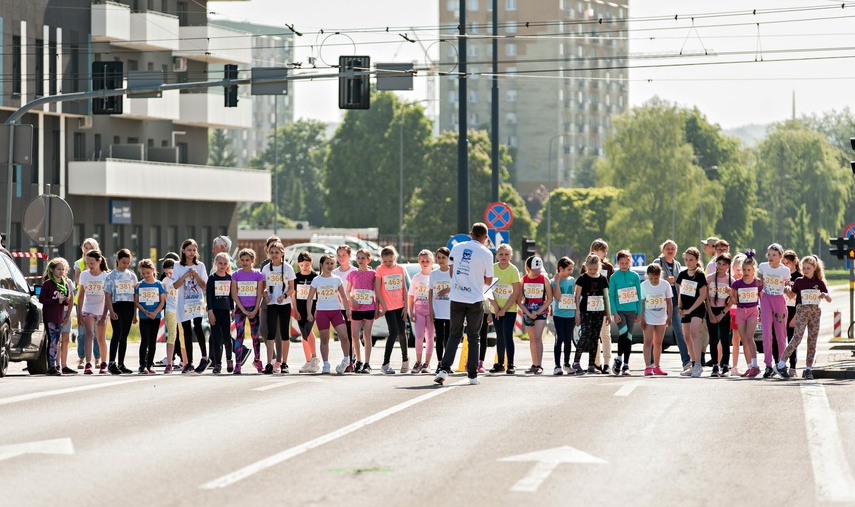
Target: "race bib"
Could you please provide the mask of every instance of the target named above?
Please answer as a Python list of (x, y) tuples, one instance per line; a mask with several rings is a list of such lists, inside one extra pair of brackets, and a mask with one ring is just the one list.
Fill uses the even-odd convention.
[(354, 289), (352, 292), (352, 297), (354, 302), (359, 305), (371, 305), (374, 300), (374, 291), (369, 289)]
[(88, 282), (85, 288), (85, 292), (87, 296), (95, 296), (103, 293), (103, 282)]
[(317, 289), (318, 299), (320, 301), (330, 301), (337, 300), (337, 289), (331, 286), (326, 286)]
[(266, 282), (268, 286), (280, 286), (283, 282), (283, 274), (280, 272), (273, 272), (271, 271), (266, 274)]
[(764, 285), (764, 292), (770, 295), (779, 295), (783, 294), (784, 286), (784, 280), (782, 277), (774, 275), (765, 275), (763, 279)]
[(433, 288), (435, 296), (435, 300), (440, 301), (446, 301), (450, 299), (449, 293), (442, 296), (438, 296), (439, 292), (450, 288), (450, 282), (442, 281), (440, 282), (435, 282)]
[(680, 285), (680, 294), (691, 297), (696, 297), (697, 293), (698, 282), (690, 280), (683, 280)]
[(299, 300), (307, 300), (310, 290), (310, 285), (304, 284), (299, 284), (296, 286), (297, 298)]
[(801, 296), (802, 304), (807, 305), (820, 305), (820, 297), (821, 291), (816, 289), (801, 290)]
[(608, 271), (605, 269), (601, 269), (600, 271), (600, 275), (605, 278), (608, 276)]
[(628, 288), (617, 289), (619, 304), (627, 304), (637, 302), (639, 301), (637, 292), (636, 287), (626, 287)]
[(649, 294), (645, 299), (646, 309), (656, 311), (665, 309), (667, 304), (667, 299), (664, 295), (658, 294)]
[(572, 294), (561, 294), (558, 304), (558, 308), (561, 310), (575, 310), (576, 308), (575, 296)]
[(421, 284), (415, 287), (415, 299), (420, 300), (427, 301), (429, 297), (429, 287), (425, 284)]
[(792, 299), (788, 298), (787, 297), (786, 302), (787, 307), (795, 307), (796, 305), (796, 299), (794, 298)]
[(134, 283), (127, 281), (120, 281), (115, 283), (116, 294), (121, 295), (132, 295), (134, 292)]
[(758, 301), (758, 291), (756, 287), (744, 287), (738, 289), (738, 302), (744, 304), (750, 303), (754, 303)]
[(543, 299), (544, 291), (544, 285), (539, 283), (523, 283), (523, 289), (525, 298), (530, 299)]
[(257, 295), (258, 283), (257, 281), (238, 281), (237, 283), (238, 297), (252, 297)]
[(587, 296), (587, 311), (592, 312), (599, 312), (605, 310), (604, 300), (604, 296)]
[(229, 296), (230, 294), (230, 280), (219, 280), (214, 282), (214, 292), (216, 297)]
[(192, 318), (201, 317), (205, 314), (206, 310), (205, 304), (202, 300), (196, 299), (185, 301), (184, 308), (184, 316), (187, 318)]
[(508, 300), (512, 296), (513, 292), (513, 286), (510, 284), (496, 284), (493, 288), (494, 299)]
[(139, 291), (139, 302), (144, 305), (151, 306), (155, 305), (159, 302), (159, 298), (160, 292), (155, 288), (141, 288)]
[(727, 299), (729, 295), (728, 292), (728, 286), (726, 285), (719, 285), (715, 290), (715, 297), (719, 299)]
[(401, 290), (403, 286), (403, 276), (399, 274), (385, 275), (383, 279), (385, 290), (390, 292), (394, 291)]

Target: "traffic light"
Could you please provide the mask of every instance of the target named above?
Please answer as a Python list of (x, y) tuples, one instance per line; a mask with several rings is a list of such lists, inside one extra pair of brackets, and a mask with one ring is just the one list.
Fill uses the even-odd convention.
[[(835, 256), (839, 259), (844, 259), (847, 254), (846, 249), (844, 244), (845, 242), (844, 238), (837, 237), (839, 238), (829, 238), (830, 252), (831, 255)], [(850, 238), (855, 238), (855, 236), (850, 236)]]
[[(224, 107), (237, 107), (238, 103), (238, 85), (230, 85), (224, 87), (225, 94), (224, 97)], [(238, 66), (235, 64), (226, 64), (224, 67), (224, 79), (230, 80), (234, 80), (238, 79)]]
[[(119, 61), (100, 61), (92, 63), (92, 90), (110, 90), (123, 88), (123, 62)], [(122, 114), (123, 110), (123, 95), (100, 98), (92, 98), (92, 110), (93, 114)]]
[(850, 235), (847, 239), (847, 245), (846, 256), (850, 259), (855, 259), (855, 235)]
[(352, 74), (370, 71), (370, 56), (340, 56), (339, 61), (339, 109), (370, 109), (370, 80), (368, 74), (354, 75)]
[(522, 240), (521, 256), (522, 256), (523, 261), (529, 257), (536, 255), (536, 242), (532, 239), (524, 236)]

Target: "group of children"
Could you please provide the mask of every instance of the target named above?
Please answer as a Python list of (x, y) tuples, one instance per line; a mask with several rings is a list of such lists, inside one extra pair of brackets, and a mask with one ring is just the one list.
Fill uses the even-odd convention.
[[(93, 374), (92, 355), (100, 374), (133, 374), (124, 364), (130, 327), (140, 323), (139, 374), (154, 374), (154, 357), (161, 318), (166, 320), (167, 353), (165, 373), (172, 373), (176, 340), (180, 345), (181, 373), (200, 374), (212, 366), (212, 372), (240, 374), (251, 350), (243, 345), (247, 322), (251, 335), (254, 370), (262, 374), (287, 373), (292, 316), (301, 332), (306, 362), (298, 371), (331, 373), (329, 346), (331, 328), (339, 338), (343, 357), (334, 372), (371, 374), (372, 326), (383, 315), (389, 330), (380, 372), (394, 374), (390, 359), (396, 341), (402, 352), (401, 373), (430, 373), (434, 353), (441, 362), (450, 324), (449, 249), (423, 250), (417, 255), (421, 269), (409, 283), (393, 247), (383, 248), (378, 269), (371, 269), (371, 253), (363, 248), (356, 252), (356, 268), (351, 263), (351, 248), (342, 244), (336, 257), (321, 255), (319, 273), (313, 272), (311, 255), (305, 251), (297, 257), (298, 272), (284, 262), (284, 245), (274, 236), (265, 245), (267, 257), (258, 271), (253, 249), (239, 250), (236, 267), (227, 252), (217, 253), (210, 274), (199, 258), (196, 241), (185, 240), (176, 259), (164, 258), (160, 277), (151, 259), (138, 262), (139, 277), (129, 269), (132, 254), (126, 249), (118, 250), (112, 271), (94, 239), (84, 241), (82, 258), (76, 262), (73, 280), (66, 260), (57, 257), (48, 263), (40, 295), (49, 342), (49, 375), (75, 374), (66, 361), (72, 307), (76, 305), (82, 332), (79, 368)], [(553, 374), (609, 373), (629, 376), (633, 326), (641, 320), (645, 376), (667, 375), (660, 365), (665, 329), (673, 324), (678, 345), (682, 337), (689, 358), (681, 375), (699, 377), (703, 372), (701, 328), (706, 320), (714, 377), (735, 374), (740, 338), (748, 367), (741, 377), (755, 377), (760, 373), (753, 336), (758, 320), (762, 323), (766, 368), (765, 376), (791, 377), (786, 364), (808, 330), (807, 379), (815, 356), (821, 299), (830, 301), (820, 262), (814, 255), (803, 258), (800, 267), (794, 253), (774, 244), (767, 249), (767, 261), (758, 266), (753, 251), (732, 258), (726, 251), (716, 255), (705, 274), (697, 247), (684, 251), (685, 270), (675, 261), (676, 245), (671, 240), (662, 245), (663, 255), (647, 267), (644, 282), (631, 268), (632, 254), (624, 249), (616, 254), (618, 270), (607, 261), (608, 244), (596, 239), (577, 279), (573, 278), (574, 262), (565, 256), (558, 260), (554, 278), (546, 275), (541, 257), (528, 257), (523, 276), (510, 261), (514, 251), (506, 243), (497, 248), (494, 283), (486, 293), (478, 373), (484, 373), (487, 323), (495, 323), (498, 360), (488, 372), (514, 374), (514, 333), (518, 310), (528, 335), (532, 362), (526, 374), (542, 375), (543, 335), (551, 313), (555, 330)], [(416, 362), (410, 369), (405, 329), (408, 316), (415, 339)], [(618, 328), (617, 354), (609, 370), (612, 320)], [(202, 356), (193, 366), (193, 341), (198, 341)], [(210, 341), (206, 345), (202, 325), (205, 316), (210, 326)], [(109, 350), (106, 344), (106, 321), (114, 329)], [(317, 356), (314, 327), (320, 336), (321, 360)], [(579, 361), (588, 352), (588, 366), (584, 369)], [(731, 339), (734, 345), (733, 366), (729, 363)], [(266, 344), (266, 362), (261, 358), (261, 342)], [(787, 343), (787, 321), (794, 329)], [(110, 362), (104, 361), (100, 351), (108, 351)], [(570, 362), (572, 343), (577, 348)]]

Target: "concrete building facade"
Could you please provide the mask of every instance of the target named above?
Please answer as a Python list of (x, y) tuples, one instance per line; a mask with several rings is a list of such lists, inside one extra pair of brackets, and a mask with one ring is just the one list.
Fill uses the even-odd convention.
[[(610, 116), (625, 111), (628, 97), (628, 0), (498, 0), (498, 46), (500, 105), (499, 140), (511, 148), (517, 166), (517, 188), (525, 195), (543, 185), (550, 189), (571, 185), (574, 171), (588, 158), (601, 155), (607, 132), (611, 127)], [(468, 97), (459, 97), (457, 76), (452, 74), (440, 80), (440, 130), (457, 130), (460, 100), (467, 100), (469, 129), (489, 128), (491, 117), (491, 76), (478, 75), (492, 72), (492, 0), (466, 0), (468, 79)], [(442, 36), (458, 34), (460, 0), (442, 0), (439, 5)], [(450, 36), (440, 50), (441, 70), (449, 71), (458, 60), (458, 43)]]

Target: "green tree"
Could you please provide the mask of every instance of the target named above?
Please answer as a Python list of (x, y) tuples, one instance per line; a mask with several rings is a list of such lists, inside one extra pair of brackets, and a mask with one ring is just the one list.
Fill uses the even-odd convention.
[[(274, 217), (274, 208), (271, 202), (265, 203), (257, 203), (252, 206), (242, 209), (240, 213), (239, 220), (240, 223), (255, 229), (273, 229)], [(279, 214), (279, 228), (294, 228), (295, 222)]]
[(597, 175), (596, 171), (597, 157), (587, 156), (581, 159), (573, 172), (573, 184), (578, 187), (588, 188), (597, 187)]
[(234, 151), (224, 129), (214, 129), (209, 133), (208, 156), (208, 164), (213, 166), (224, 167), (232, 167), (236, 166), (236, 156)]
[(396, 233), (399, 229), (399, 194), (401, 143), (401, 133), (403, 133), (404, 171), (404, 203), (410, 200), (416, 187), (433, 177), (425, 172), (425, 156), (431, 144), (432, 126), (420, 105), (403, 103), (391, 92), (373, 93), (371, 109), (365, 111), (349, 110), (330, 143), (330, 149), (326, 159), (325, 185), (328, 191), (325, 200), (328, 221), (330, 225), (340, 227), (354, 227), (377, 226), (382, 234)]
[[(278, 165), (275, 172), (279, 193), (278, 199), (280, 215), (299, 221), (305, 220), (314, 226), (326, 226), (325, 207), (324, 164), (329, 148), (326, 136), (326, 124), (316, 120), (300, 120), (287, 123), (269, 135), (269, 141), (266, 149), (261, 158), (250, 160), (250, 167), (273, 170), (274, 160), (278, 160)], [(277, 188), (274, 181), (273, 192)]]
[[(418, 237), (419, 243), (427, 247), (446, 244), (450, 236), (464, 231), (457, 231), (457, 147), (458, 137), (455, 132), (445, 132), (435, 140), (426, 156), (426, 168), (430, 177), (423, 180), (408, 203), (405, 221), (405, 231)], [(483, 221), (483, 212), (490, 203), (491, 179), (489, 136), (483, 131), (469, 132), (470, 208), (470, 223)], [(500, 199), (511, 207), (514, 214), (514, 220), (509, 231), (512, 243), (523, 236), (532, 236), (533, 224), (522, 197), (507, 181), (508, 173), (506, 167), (511, 162), (506, 146), (500, 148), (501, 172)]]
[[(621, 190), (610, 187), (599, 188), (562, 188), (552, 191), (540, 214), (543, 218), (537, 226), (537, 246), (545, 252), (547, 243), (556, 246), (570, 246), (573, 250), (572, 258), (578, 265), (588, 251), (590, 244), (593, 240), (604, 236), (606, 225), (613, 203), (619, 199)], [(552, 201), (551, 216), (551, 241), (548, 241), (548, 206)]]

